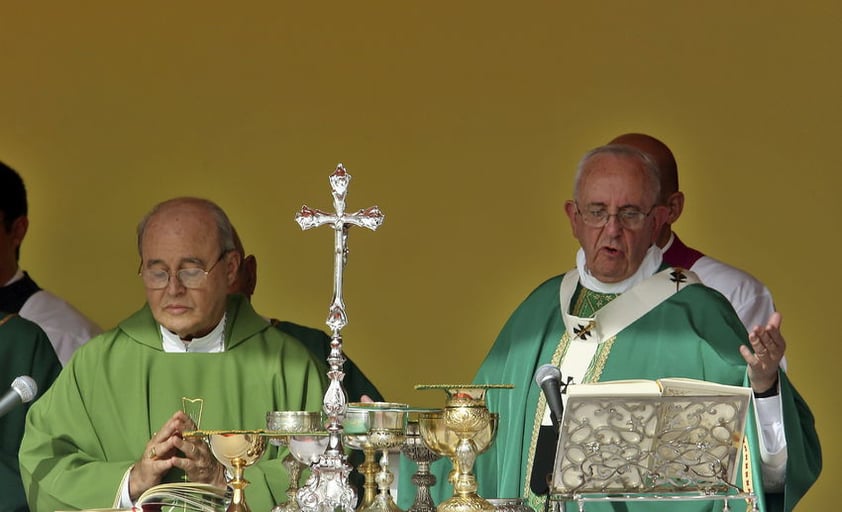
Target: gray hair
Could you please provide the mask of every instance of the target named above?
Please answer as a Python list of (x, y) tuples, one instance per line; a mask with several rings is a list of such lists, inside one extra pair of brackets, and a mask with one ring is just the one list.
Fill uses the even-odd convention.
[(165, 209), (178, 204), (192, 204), (198, 206), (207, 210), (214, 218), (217, 229), (218, 240), (220, 241), (220, 249), (223, 255), (236, 249), (234, 229), (226, 213), (215, 203), (206, 199), (194, 197), (178, 197), (157, 204), (142, 218), (137, 227), (137, 242), (138, 252), (142, 259), (142, 241), (149, 220), (158, 213)]
[(642, 163), (649, 183), (649, 188), (653, 195), (653, 200), (657, 201), (660, 196), (660, 171), (655, 161), (647, 154), (633, 147), (622, 144), (609, 144), (592, 149), (587, 152), (579, 162), (574, 180), (573, 196), (574, 200), (578, 200), (580, 185), (584, 174), (584, 170), (589, 161), (596, 156), (605, 154), (636, 159)]

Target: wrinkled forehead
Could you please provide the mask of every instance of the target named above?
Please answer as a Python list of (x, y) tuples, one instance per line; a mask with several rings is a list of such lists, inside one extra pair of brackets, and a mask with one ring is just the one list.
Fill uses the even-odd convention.
[(655, 203), (655, 194), (648, 174), (643, 163), (632, 157), (612, 155), (597, 155), (585, 164), (577, 191), (577, 202), (581, 205), (601, 205), (621, 207), (633, 206), (643, 209), (647, 209)]
[(204, 260), (216, 257), (219, 250), (218, 234), (212, 219), (198, 212), (182, 212), (172, 215), (157, 215), (150, 218), (142, 237), (142, 255), (143, 259), (186, 260)]

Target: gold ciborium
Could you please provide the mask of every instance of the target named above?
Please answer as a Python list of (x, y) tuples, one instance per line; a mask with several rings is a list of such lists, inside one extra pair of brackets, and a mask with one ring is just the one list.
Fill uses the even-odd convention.
[(262, 431), (222, 431), (208, 434), (207, 438), (210, 449), (215, 458), (226, 467), (233, 476), (229, 484), (233, 491), (232, 498), (226, 512), (251, 512), (246, 502), (244, 491), (249, 482), (243, 478), (244, 469), (258, 461), (265, 451), (265, 438)]
[(369, 442), (370, 432), (374, 426), (397, 425), (396, 419), (400, 420), (400, 415), (392, 411), (408, 410), (408, 404), (385, 402), (353, 402), (348, 404), (342, 423), (343, 429), (343, 441), (346, 446), (364, 452), (364, 461), (357, 468), (364, 477), (364, 491), (363, 496), (356, 510), (361, 511), (370, 507), (377, 497), (378, 485), (376, 478), (381, 466), (376, 460), (376, 448)]
[[(288, 446), (291, 435), (323, 431), (323, 418), (321, 412), (294, 411), (272, 411), (267, 413), (267, 435), (270, 439), (270, 443), (279, 446)], [(283, 466), (288, 470), (289, 482), (286, 492), (287, 499), (286, 503), (276, 505), (271, 512), (296, 512), (300, 510), (296, 497), (299, 486), (300, 477), (302, 470), (307, 465), (297, 460), (290, 451), (282, 461)]]
[(432, 386), (416, 386), (416, 389), (443, 389), (447, 394), (447, 401), (441, 413), (427, 413), (420, 416), (419, 420), (422, 436), (431, 449), (451, 459), (454, 469), (450, 476), (454, 489), (454, 495), (438, 505), (437, 512), (494, 512), (494, 506), (477, 494), (477, 483), (472, 471), (477, 456), (489, 448), (495, 438), (499, 417), (489, 411), (485, 402), (485, 394), (488, 389), (510, 389), (512, 385), (434, 385)]

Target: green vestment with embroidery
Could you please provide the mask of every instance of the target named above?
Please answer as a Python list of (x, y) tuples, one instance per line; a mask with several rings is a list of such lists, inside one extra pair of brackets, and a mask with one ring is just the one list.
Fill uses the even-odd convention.
[[(558, 364), (568, 341), (560, 308), (559, 288), (563, 275), (545, 282), (532, 292), (508, 320), (476, 375), (475, 383), (515, 384), (514, 390), (490, 390), (487, 396), (489, 409), (501, 415), (497, 438), (488, 452), (479, 456), (475, 465), (480, 495), (490, 498), (528, 497), (530, 451), (534, 445), (533, 433), (541, 420), (544, 398), (533, 378), (536, 369), (547, 362)], [(585, 379), (592, 382), (625, 379), (656, 379), (666, 377), (683, 377), (735, 385), (747, 385), (745, 363), (739, 351), (740, 345), (748, 343), (745, 329), (727, 300), (717, 292), (695, 283), (685, 287), (649, 311), (599, 348)], [(762, 511), (789, 511), (815, 480), (821, 468), (821, 453), (812, 415), (804, 401), (781, 371), (781, 388), (788, 453), (786, 490), (782, 493), (762, 493), (754, 413), (750, 411), (747, 432), (755, 469), (752, 486), (759, 492)], [(722, 502), (620, 503), (587, 503), (586, 510), (595, 512), (610, 511), (642, 512), (647, 511), (695, 512), (722, 510)], [(446, 480), (449, 464), (446, 460), (433, 464), (439, 483), (433, 494), (437, 503), (450, 495), (451, 489)], [(592, 296), (580, 301), (580, 285), (570, 307), (575, 309), (595, 299), (599, 303), (607, 301)], [(731, 501), (732, 510), (743, 510), (744, 503)], [(579, 316), (587, 316), (590, 311), (571, 311)], [(531, 496), (530, 503), (535, 507), (540, 502)], [(568, 510), (576, 510), (574, 504), (568, 504)]]

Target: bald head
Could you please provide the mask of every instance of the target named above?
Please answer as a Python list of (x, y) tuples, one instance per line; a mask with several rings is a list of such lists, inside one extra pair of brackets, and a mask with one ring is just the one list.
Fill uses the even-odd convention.
[(661, 141), (649, 135), (637, 133), (626, 133), (615, 138), (609, 143), (631, 146), (647, 154), (654, 160), (658, 167), (660, 176), (661, 190), (659, 201), (661, 204), (665, 203), (668, 197), (679, 190), (678, 183), (677, 163), (671, 150)]
[(144, 235), (150, 222), (158, 217), (164, 217), (181, 214), (185, 215), (206, 214), (210, 216), (216, 228), (217, 240), (220, 246), (220, 251), (224, 253), (232, 252), (235, 248), (233, 227), (225, 212), (215, 203), (206, 199), (194, 197), (178, 197), (157, 204), (143, 217), (137, 227), (137, 239), (138, 251), (142, 258), (142, 249)]

